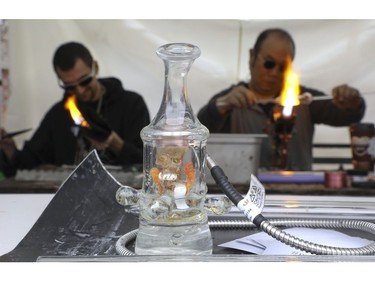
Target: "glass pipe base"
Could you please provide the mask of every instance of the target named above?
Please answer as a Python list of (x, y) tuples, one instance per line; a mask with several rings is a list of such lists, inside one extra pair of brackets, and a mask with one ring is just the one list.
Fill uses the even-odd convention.
[(174, 226), (168, 225), (147, 225), (141, 223), (139, 229), (136, 240), (135, 249), (135, 253), (138, 255), (208, 255), (212, 254), (212, 238), (208, 223), (201, 224)]

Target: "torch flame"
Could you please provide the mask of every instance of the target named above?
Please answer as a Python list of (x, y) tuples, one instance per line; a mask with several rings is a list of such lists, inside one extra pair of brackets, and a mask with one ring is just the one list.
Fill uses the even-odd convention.
[(82, 115), (77, 106), (76, 105), (76, 98), (75, 96), (71, 96), (69, 97), (68, 97), (66, 102), (65, 103), (65, 109), (69, 110), (71, 116), (74, 121), (75, 124), (84, 127), (89, 127), (89, 125)]
[(298, 97), (299, 95), (300, 90), (299, 85), (299, 78), (296, 72), (293, 71), (292, 67), (292, 63), (290, 58), (288, 58), (284, 75), (285, 75), (283, 88), (281, 94), (280, 99), (280, 103), (283, 107), (282, 115), (286, 117), (287, 117), (291, 116), (293, 108), (293, 106), (296, 106), (300, 104), (300, 101)]

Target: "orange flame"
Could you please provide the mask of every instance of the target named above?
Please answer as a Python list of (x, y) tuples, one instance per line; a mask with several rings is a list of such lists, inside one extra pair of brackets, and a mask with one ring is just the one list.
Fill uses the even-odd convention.
[(296, 106), (300, 104), (299, 95), (300, 91), (299, 84), (299, 78), (296, 72), (293, 71), (292, 67), (292, 63), (290, 58), (288, 58), (284, 75), (285, 75), (283, 88), (281, 94), (280, 99), (280, 103), (283, 107), (283, 111), (282, 112), (283, 116), (287, 117), (291, 116), (293, 108), (293, 106)]
[(70, 114), (76, 125), (79, 125), (83, 127), (89, 127), (89, 125), (82, 115), (77, 106), (76, 105), (76, 97), (74, 96), (70, 96), (67, 100), (64, 105), (65, 109), (69, 110), (70, 112)]

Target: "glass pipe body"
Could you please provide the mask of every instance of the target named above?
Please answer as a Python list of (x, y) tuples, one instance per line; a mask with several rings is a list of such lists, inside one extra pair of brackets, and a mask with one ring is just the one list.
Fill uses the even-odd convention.
[(208, 216), (204, 208), (207, 190), (204, 171), (206, 151), (206, 144), (209, 133), (206, 127), (202, 125), (194, 115), (187, 95), (186, 82), (187, 75), (193, 62), (200, 54), (199, 48), (193, 45), (179, 43), (164, 45), (158, 48), (157, 54), (164, 61), (165, 69), (165, 85), (163, 99), (157, 114), (150, 124), (141, 131), (141, 135), (144, 145), (144, 154), (143, 169), (144, 177), (142, 189), (139, 195), (139, 210), (140, 224), (135, 246), (135, 253), (143, 255), (203, 255), (212, 253), (212, 240), (208, 222)]

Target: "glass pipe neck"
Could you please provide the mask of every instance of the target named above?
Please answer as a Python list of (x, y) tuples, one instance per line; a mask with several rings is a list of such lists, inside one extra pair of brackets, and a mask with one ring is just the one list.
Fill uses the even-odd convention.
[(194, 61), (200, 54), (199, 48), (190, 44), (168, 44), (160, 47), (157, 51), (158, 56), (163, 60), (165, 67), (165, 81), (164, 94), (161, 107), (157, 119), (165, 118), (165, 125), (170, 126), (176, 126), (183, 125), (187, 119), (195, 123), (195, 118), (187, 94), (187, 75)]

